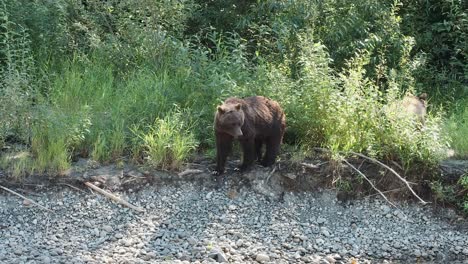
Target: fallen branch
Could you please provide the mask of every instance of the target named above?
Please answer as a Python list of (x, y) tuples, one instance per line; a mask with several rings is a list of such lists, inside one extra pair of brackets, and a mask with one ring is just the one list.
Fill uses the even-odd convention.
[(45, 207), (39, 204), (31, 199), (28, 198), (12, 190), (0, 185), (0, 188), (4, 189), (4, 190), (9, 192), (20, 197), (24, 199), (41, 208), (50, 212), (54, 212), (52, 210)]
[(391, 162), (397, 167), (401, 170), (404, 170), (401, 165), (396, 162), (392, 160)]
[(203, 172), (202, 170), (198, 169), (188, 169), (182, 172), (178, 173), (178, 176), (182, 177), (187, 175), (194, 174), (198, 174)]
[[(408, 181), (402, 177), (394, 170), (390, 167), (381, 162), (376, 159), (366, 156), (362, 154), (350, 151), (348, 153), (367, 159), (387, 169), (388, 170), (400, 179), (407, 187), (411, 192), (423, 205), (427, 204), (429, 203), (425, 201), (417, 195), (415, 191), (411, 188), (410, 184), (415, 184)], [(313, 150), (328, 152), (330, 153), (331, 151), (327, 149), (323, 148), (317, 148), (317, 147)], [(345, 154), (347, 153), (345, 152), (340, 152), (341, 154)]]
[(376, 159), (369, 157), (359, 153), (353, 152), (350, 151), (349, 153), (353, 154), (358, 156), (369, 160), (385, 168), (391, 172), (396, 176), (402, 181), (404, 182), (404, 183), (407, 187), (412, 193), (412, 194), (420, 200), (422, 204), (426, 204), (429, 202), (426, 202), (416, 194), (416, 193), (411, 187), (409, 182), (398, 174), (397, 172), (390, 167), (381, 162)]
[(354, 170), (366, 180), (367, 180), (374, 190), (375, 190), (390, 204), (396, 208), (398, 207), (395, 205), (387, 199), (387, 197), (377, 188), (375, 186), (366, 176), (365, 174), (364, 174), (354, 166), (345, 159), (343, 158), (340, 159), (344, 162)]
[(310, 163), (306, 163), (303, 162), (299, 164), (301, 165), (308, 168), (313, 169), (318, 169), (319, 167), (319, 165), (312, 164)]
[(271, 177), (276, 170), (276, 166), (275, 165), (272, 171), (271, 171), (267, 177), (265, 184), (266, 183), (267, 185)]
[(139, 212), (143, 212), (145, 211), (143, 208), (137, 207), (131, 204), (119, 197), (115, 195), (100, 188), (89, 182), (85, 182), (85, 185), (94, 190), (98, 192), (106, 197), (115, 201), (130, 208)]

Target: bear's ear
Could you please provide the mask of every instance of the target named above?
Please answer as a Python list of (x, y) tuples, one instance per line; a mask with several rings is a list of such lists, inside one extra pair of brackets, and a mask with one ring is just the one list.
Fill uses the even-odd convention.
[(422, 93), (417, 97), (422, 100), (426, 100), (427, 98), (427, 93)]
[(225, 113), (225, 109), (222, 108), (222, 106), (218, 106), (217, 109), (220, 114), (224, 114)]
[(238, 112), (241, 108), (241, 104), (239, 102), (235, 107), (235, 108)]

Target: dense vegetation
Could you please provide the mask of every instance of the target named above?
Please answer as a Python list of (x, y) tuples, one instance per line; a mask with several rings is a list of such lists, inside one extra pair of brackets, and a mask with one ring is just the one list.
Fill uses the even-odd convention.
[[(458, 156), (468, 157), (468, 123), (467, 74), (468, 18), (464, 1), (392, 1), (294, 0), (241, 1), (169, 0), (162, 1), (98, 0), (16, 1), (0, 0), (0, 146), (22, 148), (22, 152), (3, 156), (1, 164), (15, 175), (27, 173), (59, 173), (67, 168), (74, 157), (88, 157), (101, 162), (113, 162), (125, 157), (157, 167), (176, 169), (196, 150), (210, 155), (214, 152), (212, 124), (215, 106), (230, 96), (266, 95), (277, 100), (285, 107), (288, 122), (287, 142), (305, 151), (315, 146), (327, 147), (334, 153), (361, 152), (382, 159), (393, 159), (408, 169), (416, 163), (431, 167), (444, 157), (450, 145)], [(385, 106), (395, 104), (404, 94), (424, 92), (429, 94), (429, 116), (424, 130), (415, 129), (410, 120), (395, 117)]]

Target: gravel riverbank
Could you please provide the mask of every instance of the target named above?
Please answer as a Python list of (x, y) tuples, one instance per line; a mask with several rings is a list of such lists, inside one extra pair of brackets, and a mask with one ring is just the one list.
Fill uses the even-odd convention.
[(446, 208), (443, 213), (434, 214), (432, 208), (415, 205), (399, 204), (399, 209), (392, 208), (376, 196), (344, 205), (337, 202), (335, 193), (331, 191), (300, 193), (286, 193), (281, 201), (271, 200), (246, 186), (236, 192), (225, 189), (218, 190), (198, 184), (184, 183), (178, 186), (164, 186), (148, 185), (136, 192), (119, 193), (131, 203), (145, 208), (146, 212), (140, 213), (122, 207), (102, 196), (85, 189), (81, 192), (66, 186), (56, 186), (36, 191), (28, 196), (41, 204), (54, 210), (53, 214), (28, 204), (17, 197), (0, 191), (0, 263), (201, 263), (216, 262), (249, 263), (398, 263), (430, 262), (435, 263), (468, 263), (468, 234), (466, 220), (460, 219)]

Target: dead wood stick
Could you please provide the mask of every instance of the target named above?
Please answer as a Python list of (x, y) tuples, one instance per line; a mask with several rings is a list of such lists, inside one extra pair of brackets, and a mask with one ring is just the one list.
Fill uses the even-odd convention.
[(276, 166), (274, 166), (274, 167), (267, 177), (265, 184), (266, 183), (267, 185), (271, 177), (276, 170)]
[(115, 201), (130, 208), (139, 212), (144, 212), (144, 209), (139, 207), (137, 207), (131, 204), (119, 197), (115, 195), (100, 188), (89, 182), (85, 182), (85, 185), (94, 190), (98, 192), (106, 197)]
[(190, 174), (198, 174), (203, 172), (202, 170), (196, 169), (188, 169), (182, 172), (178, 173), (178, 176), (182, 177)]
[(376, 159), (366, 156), (362, 154), (350, 151), (349, 153), (353, 154), (358, 156), (369, 160), (385, 168), (391, 172), (401, 180), (407, 187), (412, 193), (412, 194), (420, 200), (422, 204), (426, 204), (429, 203), (425, 201), (416, 194), (416, 193), (411, 187), (408, 181), (402, 177), (394, 170), (390, 167), (381, 162)]
[[(369, 160), (387, 169), (388, 170), (400, 179), (407, 187), (411, 192), (423, 205), (427, 204), (429, 203), (425, 201), (416, 194), (414, 190), (410, 186), (410, 182), (405, 179), (402, 177), (394, 170), (390, 167), (379, 161), (377, 159), (371, 158), (362, 154), (350, 151), (347, 153), (350, 153)], [(317, 147), (313, 150), (328, 152), (330, 153), (331, 151), (325, 148), (319, 148)], [(344, 152), (339, 152), (342, 153), (347, 154)], [(413, 183), (411, 183), (411, 184), (415, 184)]]
[(39, 204), (31, 199), (28, 198), (12, 190), (0, 185), (0, 188), (4, 189), (4, 190), (9, 192), (20, 197), (24, 199), (41, 208), (50, 212), (54, 212), (52, 210), (45, 207)]
[(319, 167), (319, 165), (314, 165), (316, 164), (302, 162), (302, 163), (299, 164), (301, 165), (308, 168), (313, 169), (318, 169)]
[(367, 181), (369, 182), (369, 183), (372, 187), (375, 190), (390, 204), (396, 208), (398, 207), (395, 205), (387, 199), (387, 197), (367, 178), (365, 174), (364, 174), (354, 166), (345, 159), (343, 158), (340, 159), (344, 162), (354, 170), (360, 175)]

